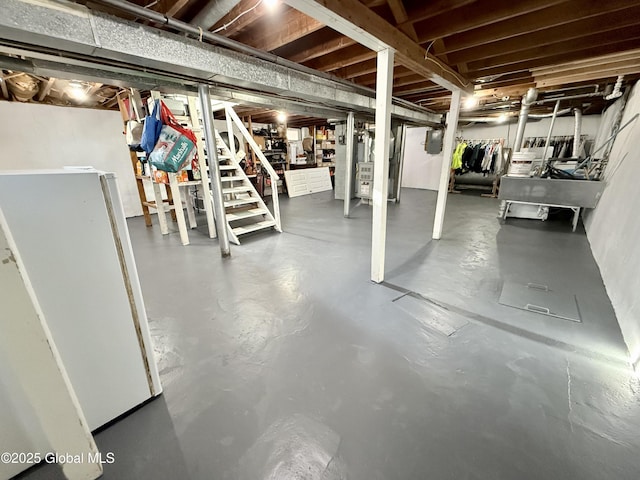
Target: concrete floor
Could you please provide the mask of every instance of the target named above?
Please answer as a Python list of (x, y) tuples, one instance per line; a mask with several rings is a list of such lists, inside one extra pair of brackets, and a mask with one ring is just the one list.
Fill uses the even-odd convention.
[[(116, 463), (105, 466), (104, 479), (310, 479), (314, 480), (469, 479), (637, 479), (640, 474), (640, 386), (624, 360), (625, 350), (613, 312), (583, 231), (572, 234), (569, 222), (510, 220), (502, 226), (496, 218), (498, 201), (466, 195), (450, 196), (443, 241), (429, 241), (436, 193), (404, 189), (401, 205), (389, 205), (386, 285), (370, 284), (370, 208), (354, 207), (352, 219), (342, 218), (342, 202), (332, 200), (332, 192), (281, 201), (284, 232), (255, 236), (232, 248), (232, 258), (221, 260), (217, 243), (193, 231), (191, 246), (181, 247), (177, 233), (163, 238), (156, 227), (147, 230), (140, 218), (129, 221), (165, 394), (95, 436), (101, 452), (115, 452)], [(577, 295), (583, 322), (576, 324), (499, 305), (497, 301), (504, 280), (541, 282), (570, 290)], [(428, 318), (412, 315), (395, 300), (408, 290), (434, 309), (444, 322), (456, 321), (463, 326), (449, 337), (438, 332)], [(54, 478), (53, 468), (31, 471), (27, 478)]]

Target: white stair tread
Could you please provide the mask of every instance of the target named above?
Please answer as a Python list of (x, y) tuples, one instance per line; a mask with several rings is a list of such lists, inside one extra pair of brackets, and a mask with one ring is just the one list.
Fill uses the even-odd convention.
[(229, 155), (224, 155), (218, 154), (217, 158), (219, 159), (217, 160), (227, 160), (231, 159), (231, 156)]
[(226, 200), (224, 203), (225, 207), (232, 207), (251, 204), (254, 203), (258, 203), (260, 199), (255, 197), (252, 197), (248, 198), (230, 200)]
[(222, 182), (227, 182), (240, 181), (244, 180), (244, 178), (240, 176), (234, 176), (222, 176), (221, 179)]
[(219, 167), (221, 171), (227, 171), (236, 170), (236, 167), (233, 165), (220, 165)]
[(263, 208), (252, 208), (252, 209), (235, 212), (231, 211), (226, 213), (226, 217), (228, 221), (233, 221), (252, 217), (262, 215), (268, 214), (270, 212)]
[(231, 229), (236, 235), (240, 235), (275, 226), (275, 221), (271, 220), (267, 220), (248, 225), (234, 228)]
[(224, 194), (241, 193), (245, 193), (253, 190), (253, 187), (250, 185), (246, 185), (244, 186), (233, 187), (227, 188), (223, 188), (222, 193)]

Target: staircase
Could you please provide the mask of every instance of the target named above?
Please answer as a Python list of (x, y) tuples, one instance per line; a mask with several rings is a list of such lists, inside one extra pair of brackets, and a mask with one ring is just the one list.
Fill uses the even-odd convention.
[[(279, 218), (279, 208), (277, 200), (277, 188), (272, 188), (275, 193), (274, 209), (275, 217), (268, 208), (241, 167), (225, 142), (216, 129), (215, 133), (217, 149), (221, 152), (218, 156), (227, 227), (230, 241), (240, 246), (239, 237), (254, 232), (274, 229), (281, 233)], [(246, 138), (248, 132), (231, 107), (227, 107), (227, 115), (229, 119), (229, 109), (233, 114), (233, 120)], [(253, 150), (258, 149), (260, 159), (266, 170), (273, 169), (251, 137), (250, 144)], [(273, 185), (277, 184), (277, 175), (274, 170), (276, 181), (270, 173)], [(235, 137), (229, 135), (231, 141)]]

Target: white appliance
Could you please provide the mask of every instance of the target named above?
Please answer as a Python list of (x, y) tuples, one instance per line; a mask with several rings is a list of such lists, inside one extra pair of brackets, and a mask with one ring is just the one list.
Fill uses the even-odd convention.
[[(123, 209), (114, 174), (88, 170), (71, 170), (0, 172), (0, 205), (18, 249), (50, 331), (90, 429), (94, 430), (160, 393), (162, 389), (154, 356), (147, 318)], [(16, 381), (6, 377), (0, 383), (0, 398), (19, 402), (20, 392), (15, 389)], [(25, 438), (2, 438), (4, 448), (25, 446)], [(37, 431), (26, 427), (30, 444), (40, 445)], [(0, 431), (17, 426), (4, 425), (8, 420), (0, 414)]]

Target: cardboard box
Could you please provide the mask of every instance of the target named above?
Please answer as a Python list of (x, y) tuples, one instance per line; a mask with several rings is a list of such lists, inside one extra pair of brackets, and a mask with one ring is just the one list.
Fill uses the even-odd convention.
[(258, 145), (262, 151), (264, 151), (266, 147), (265, 138), (261, 136), (256, 136), (254, 135), (253, 137), (255, 141)]

